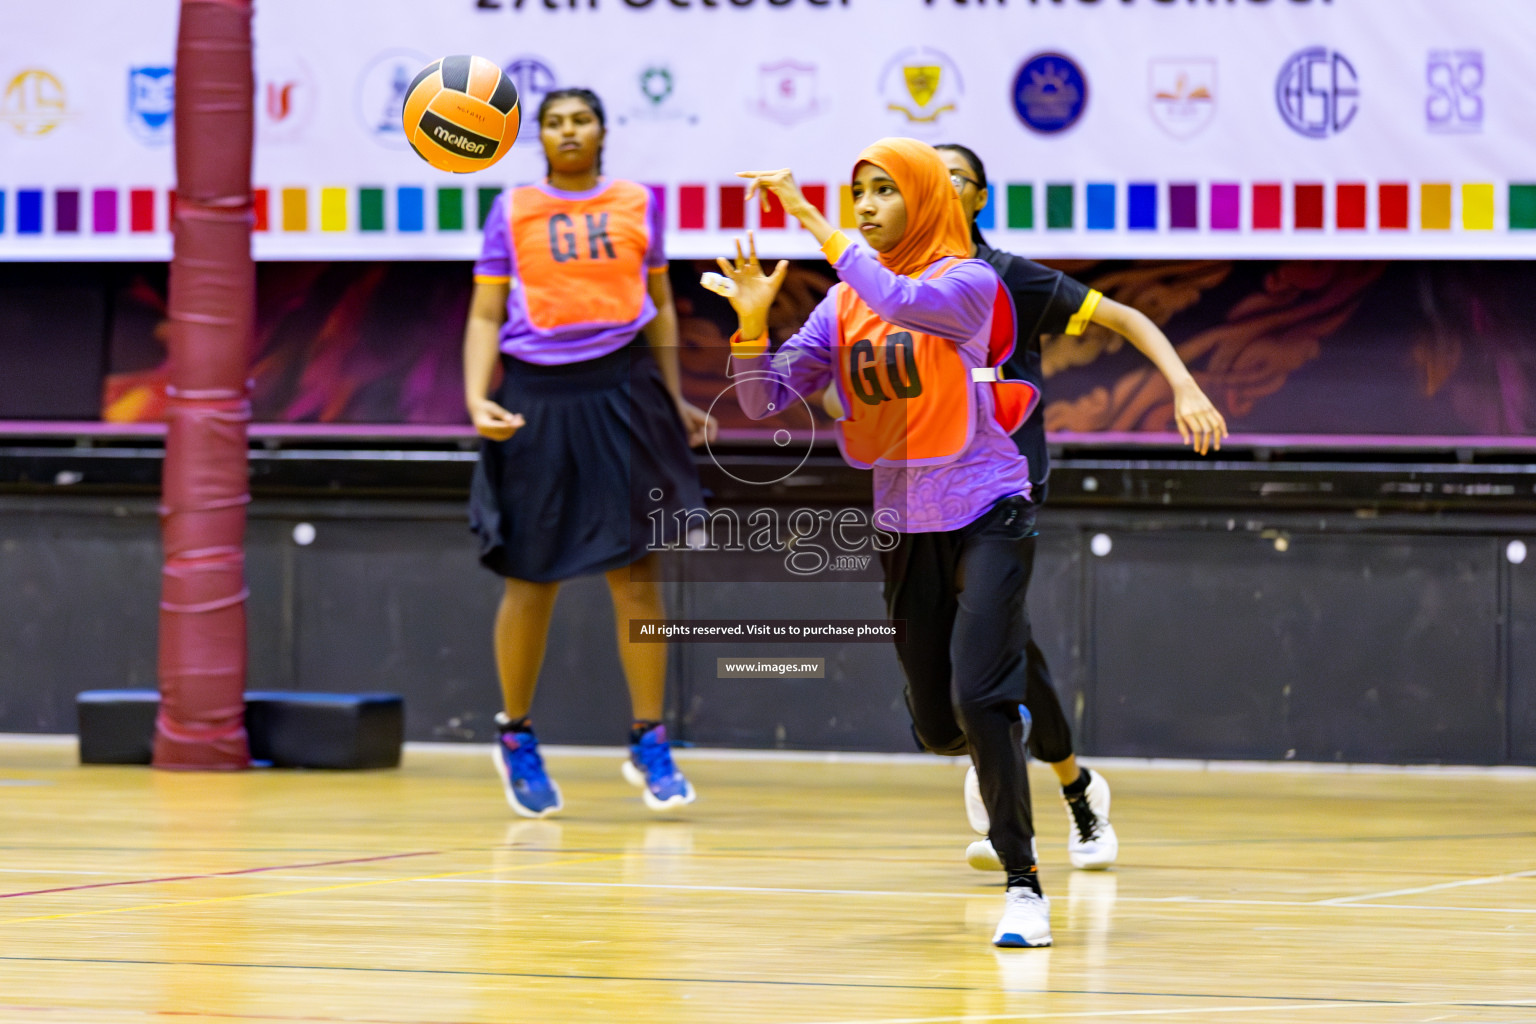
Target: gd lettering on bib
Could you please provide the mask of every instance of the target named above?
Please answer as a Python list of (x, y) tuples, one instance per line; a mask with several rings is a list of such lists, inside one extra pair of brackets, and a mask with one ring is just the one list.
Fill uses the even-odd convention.
[[(857, 467), (941, 465), (960, 457), (973, 437), (977, 387), (993, 388), (995, 418), (1008, 434), (1021, 426), (1038, 401), (1039, 392), (1027, 382), (996, 380), (995, 368), (1007, 358), (1015, 342), (1012, 299), (999, 281), (988, 328), (988, 383), (978, 383), (960, 356), (957, 341), (893, 326), (876, 315), (851, 287), (838, 287), (837, 314), (840, 336), (836, 351), (836, 381), (846, 415), (839, 422), (839, 444), (845, 459)], [(931, 276), (940, 277), (958, 261), (942, 263)]]

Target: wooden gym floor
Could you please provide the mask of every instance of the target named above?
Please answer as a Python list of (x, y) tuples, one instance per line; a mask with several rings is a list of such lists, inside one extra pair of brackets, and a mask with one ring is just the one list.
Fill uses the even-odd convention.
[(561, 819), (525, 823), (505, 807), (485, 749), (411, 751), (398, 773), (185, 775), (130, 768), (78, 768), (67, 742), (10, 740), (0, 743), (0, 1020), (35, 1022), (358, 1022), (364, 1024), (479, 1022), (809, 1022), (1177, 1021), (1250, 1023), (1536, 1022), (1536, 773), (1283, 772), (1109, 767), (1122, 860), (1112, 873), (1075, 873), (1065, 865), (1065, 817), (1043, 772), (1036, 773), (1040, 850), (1057, 945), (1051, 950), (994, 951), (988, 940), (1001, 904), (1000, 879), (966, 868), (960, 765), (938, 759), (840, 762), (684, 755), (701, 800), (675, 819), (656, 819), (618, 777), (616, 753), (550, 755), (569, 808)]

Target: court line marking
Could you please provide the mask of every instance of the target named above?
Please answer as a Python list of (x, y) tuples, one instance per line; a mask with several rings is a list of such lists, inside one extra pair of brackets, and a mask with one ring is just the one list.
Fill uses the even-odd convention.
[(1487, 885), (1525, 878), (1536, 877), (1536, 869), (1498, 875), (1463, 879), (1418, 887), (1379, 892), (1356, 896), (1337, 897), (1316, 902), (1322, 905), (1344, 905), (1357, 901), (1370, 900), (1423, 893), (1461, 887)]
[[(992, 985), (958, 985), (724, 977), (676, 976), (638, 976), (609, 974), (479, 970), (463, 968), (374, 967), (333, 964), (265, 963), (44, 956), (0, 956), (0, 962), (67, 963), (124, 966), (203, 967), (226, 969), (339, 972), (548, 980), (751, 986), (785, 988), (1001, 993), (1005, 994), (1208, 1000), (1242, 1000), (1268, 1004), (1248, 1009), (1271, 1009), (1324, 1001), (1319, 997), (1254, 994), (1162, 992), (999, 987)], [(1422, 1003), (1331, 996), (1327, 1002), (1349, 1007), (1405, 1007), (1422, 1006), (1487, 1007), (1536, 1005), (1536, 999), (1460, 1001), (1445, 1000)], [(1025, 950), (994, 954), (1000, 958), (1026, 958), (1033, 954)], [(855, 1019), (834, 1024), (895, 1024), (888, 1021), (862, 1021)], [(938, 1022), (969, 1019), (963, 1016), (934, 1018)], [(1191, 1012), (1187, 1008), (1153, 1012)], [(1117, 1013), (1140, 1013), (1149, 1011), (1131, 1010)], [(1111, 1011), (1084, 1011), (1107, 1014)], [(1019, 1019), (1006, 1017), (981, 1019)], [(1022, 1014), (1024, 1020), (1034, 1015)]]
[[(470, 871), (450, 872), (424, 876), (380, 879), (266, 893), (252, 893), (164, 903), (80, 911), (6, 919), (0, 920), (0, 926), (6, 925), (177, 908), (193, 906), (282, 897), (406, 882), (425, 881), (484, 873), (496, 870), (513, 870), (508, 868), (483, 868)], [(551, 867), (618, 859), (625, 855), (607, 855), (605, 856), (523, 865), (527, 867)]]
[(26, 891), (0, 893), (0, 899), (14, 898), (102, 888), (164, 883), (223, 877), (231, 877), (297, 869), (357, 864), (438, 855), (443, 851), (419, 851), (411, 852), (327, 861), (268, 866), (217, 872), (148, 878), (133, 878), (115, 881), (90, 883)]
[[(744, 894), (831, 896), (867, 896), (885, 898), (991, 899), (999, 895), (996, 891), (966, 893), (958, 892), (827, 889), (692, 884), (510, 879), (475, 879), (450, 874), (399, 880), (405, 882), (483, 885), (613, 888), (739, 893)], [(1051, 896), (1052, 901), (1073, 902), (1144, 903), (1162, 905), (1263, 906), (1299, 908), (1337, 907), (1343, 909), (1434, 911), (1536, 915), (1536, 908), (1515, 908), (1416, 906), (1395, 904), (1335, 903), (1324, 901), (1304, 901), (1215, 899), (1182, 896), (1152, 897), (1085, 895), (1074, 897), (1069, 892)], [(284, 881), (324, 881), (327, 876), (285, 876)], [(475, 874), (545, 865), (524, 865), (458, 874)]]

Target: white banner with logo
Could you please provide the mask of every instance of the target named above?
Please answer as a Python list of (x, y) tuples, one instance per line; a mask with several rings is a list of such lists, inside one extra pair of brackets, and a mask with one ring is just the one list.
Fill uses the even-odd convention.
[[(790, 165), (835, 223), (848, 221), (842, 190), (861, 146), (889, 133), (966, 143), (983, 157), (992, 188), (983, 223), (995, 245), (1041, 257), (1491, 257), (1536, 255), (1536, 3), (1524, 0), (664, 0), (259, 0), (257, 18), (256, 254), (261, 258), (472, 258), (485, 205), (501, 186), (537, 179), (544, 167), (532, 113), (550, 87), (588, 85), (604, 98), (609, 119), (606, 172), (651, 185), (666, 202), (669, 254), (681, 258), (719, 255), (745, 224), (772, 255), (814, 255), (808, 234), (743, 206), (734, 171)], [(0, 259), (159, 259), (168, 257), (176, 2), (58, 1), (0, 4)], [(504, 66), (522, 92), (524, 133), (494, 168), (463, 176), (434, 171), (408, 148), (399, 123), (402, 90), (422, 64), (447, 53), (476, 53)]]

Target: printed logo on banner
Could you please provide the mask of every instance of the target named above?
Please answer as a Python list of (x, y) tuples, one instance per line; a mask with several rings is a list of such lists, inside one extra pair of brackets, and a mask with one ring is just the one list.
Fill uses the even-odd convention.
[(406, 92), (414, 77), (432, 59), (418, 51), (406, 50), (390, 50), (377, 55), (367, 66), (359, 77), (356, 92), (356, 112), (360, 125), (373, 140), (389, 148), (404, 149), (408, 147), (403, 125), (403, 111)]
[(1275, 91), (1277, 105), (1284, 120), (1296, 132), (1310, 138), (1324, 138), (1342, 131), (1351, 124), (1359, 110), (1360, 94), (1357, 72), (1343, 54), (1318, 46), (1303, 50), (1293, 55), (1282, 68), (1276, 82)]
[(1031, 56), (1020, 67), (1013, 81), (1012, 96), (1014, 107), (1019, 117), (1029, 129), (1044, 134), (1055, 134), (1073, 127), (1081, 118), (1086, 108), (1088, 93), (1086, 77), (1081, 67), (1070, 58), (1059, 53), (1047, 52)]
[[(537, 116), (538, 107), (547, 94), (559, 88), (558, 78), (551, 65), (538, 56), (523, 55), (511, 59), (503, 65), (503, 70), (512, 81), (518, 92), (520, 110), (526, 123), (533, 123)], [(515, 144), (534, 144), (539, 142), (539, 132), (535, 123), (533, 131), (519, 131)]]
[(10, 79), (0, 100), (0, 121), (9, 124), (19, 136), (35, 138), (47, 135), (73, 116), (69, 109), (64, 86), (56, 76), (45, 70), (31, 68), (20, 71)]
[(964, 91), (963, 80), (955, 63), (947, 54), (929, 47), (913, 47), (902, 51), (887, 62), (881, 74), (879, 88), (887, 113), (893, 115), (904, 132), (927, 134), (942, 130), (939, 124), (944, 115), (955, 112)]
[(302, 140), (306, 128), (313, 116), (317, 103), (317, 90), (314, 76), (306, 63), (296, 56), (265, 64), (258, 69), (258, 82), (256, 98), (256, 114), (258, 138), (265, 143), (289, 143)]
[(752, 108), (761, 116), (787, 126), (806, 120), (822, 112), (824, 105), (818, 96), (818, 69), (816, 65), (801, 63), (790, 58), (773, 63), (760, 65), (758, 69), (758, 98)]
[(622, 125), (632, 122), (680, 122), (692, 125), (699, 123), (699, 116), (696, 111), (683, 109), (676, 101), (677, 95), (676, 80), (670, 66), (665, 63), (658, 62), (646, 66), (640, 70), (636, 76), (639, 100), (618, 114), (617, 123)]
[(1426, 76), (1429, 91), (1426, 103), (1427, 126), (1430, 131), (1444, 133), (1476, 133), (1482, 130), (1484, 118), (1482, 91), (1484, 80), (1484, 62), (1482, 50), (1430, 50), (1428, 56)]
[(133, 134), (143, 142), (154, 145), (161, 145), (170, 141), (173, 124), (174, 100), (174, 69), (169, 66), (139, 66), (129, 68), (128, 122)]
[(1213, 121), (1216, 110), (1216, 61), (1212, 59), (1154, 59), (1149, 65), (1152, 116), (1157, 125), (1175, 138), (1188, 139), (1200, 133)]

